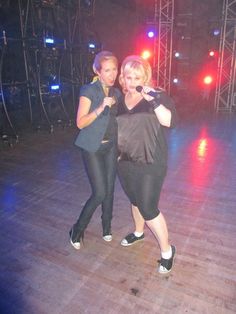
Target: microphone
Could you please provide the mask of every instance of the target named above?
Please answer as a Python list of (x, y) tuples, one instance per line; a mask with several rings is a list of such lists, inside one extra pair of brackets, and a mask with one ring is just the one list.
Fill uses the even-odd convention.
[(106, 105), (103, 111), (103, 115), (107, 116), (110, 109), (111, 108), (107, 105)]
[[(148, 94), (150, 96), (151, 96), (155, 98), (160, 98), (161, 91), (150, 91), (145, 94)], [(142, 86), (136, 86), (136, 91), (140, 93), (142, 92), (143, 88)]]
[[(112, 85), (110, 88), (109, 86), (108, 97), (114, 97), (114, 88)], [(106, 105), (103, 111), (103, 115), (106, 115), (104, 116), (108, 115), (109, 110), (110, 112), (110, 108), (107, 104), (107, 107)]]

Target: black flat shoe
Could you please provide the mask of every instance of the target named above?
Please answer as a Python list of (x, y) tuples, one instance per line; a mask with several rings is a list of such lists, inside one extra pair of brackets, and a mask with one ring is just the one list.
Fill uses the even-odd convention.
[(124, 246), (129, 246), (139, 241), (144, 239), (144, 233), (139, 237), (135, 236), (135, 234), (133, 233), (128, 234), (121, 242), (121, 245)]
[(160, 263), (158, 268), (158, 272), (161, 274), (166, 274), (170, 272), (172, 270), (174, 258), (175, 256), (176, 250), (175, 246), (171, 245), (172, 253), (172, 257), (169, 259), (168, 259), (160, 258), (162, 259), (158, 262)]

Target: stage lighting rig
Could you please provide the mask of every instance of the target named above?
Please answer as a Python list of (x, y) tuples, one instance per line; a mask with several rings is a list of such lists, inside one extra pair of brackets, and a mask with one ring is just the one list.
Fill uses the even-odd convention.
[(92, 54), (96, 54), (97, 52), (97, 48), (95, 43), (91, 42), (89, 43), (88, 44), (88, 52)]
[(55, 38), (52, 36), (45, 36), (43, 39), (43, 43), (44, 47), (53, 48), (65, 49), (67, 48), (66, 45), (66, 40), (62, 40), (62, 39)]
[(97, 52), (101, 51), (101, 44), (97, 41), (93, 39), (92, 40), (90, 39), (87, 44), (86, 43), (88, 54), (94, 56), (92, 55), (99, 53)]

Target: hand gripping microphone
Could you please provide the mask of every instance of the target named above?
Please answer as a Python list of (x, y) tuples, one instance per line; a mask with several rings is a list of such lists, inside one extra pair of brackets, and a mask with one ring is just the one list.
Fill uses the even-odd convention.
[[(155, 98), (160, 98), (161, 91), (150, 91), (146, 93), (146, 94)], [(136, 86), (136, 91), (140, 93), (142, 92), (143, 88), (142, 86)]]
[[(151, 106), (152, 106), (154, 110), (159, 107), (161, 103), (161, 99), (162, 91), (158, 90), (159, 91), (150, 91), (146, 93), (146, 94), (155, 98), (150, 101), (148, 101)], [(143, 87), (141, 86), (137, 86), (136, 89), (136, 91), (141, 93), (143, 89)]]
[[(110, 88), (109, 86), (108, 97), (114, 97), (114, 87), (111, 86)], [(110, 112), (110, 108), (107, 104), (107, 107), (106, 105), (103, 111), (103, 115), (106, 115), (104, 116), (108, 115), (109, 110)]]

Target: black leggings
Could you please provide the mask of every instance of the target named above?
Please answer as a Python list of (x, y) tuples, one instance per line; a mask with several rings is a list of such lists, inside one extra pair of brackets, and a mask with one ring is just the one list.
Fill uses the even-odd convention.
[(115, 181), (116, 172), (117, 156), (117, 145), (114, 143), (108, 142), (110, 143), (102, 143), (98, 151), (94, 153), (89, 152), (82, 149), (82, 156), (86, 171), (88, 176), (92, 191), (92, 193), (90, 197), (83, 208), (78, 220), (74, 226), (74, 230), (79, 233), (83, 232), (87, 226), (91, 219), (93, 214), (98, 206), (101, 204), (102, 206), (102, 219), (103, 235), (110, 234), (113, 206), (114, 187)]
[(122, 186), (124, 191), (133, 205), (137, 206), (144, 220), (151, 220), (158, 216), (160, 212), (158, 208), (158, 204), (163, 183), (165, 175), (159, 173), (155, 170), (155, 166), (151, 165), (140, 164), (129, 161), (120, 161), (118, 164), (118, 175)]

